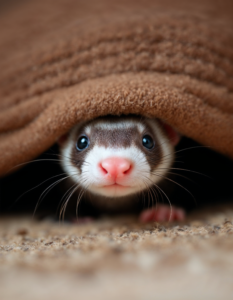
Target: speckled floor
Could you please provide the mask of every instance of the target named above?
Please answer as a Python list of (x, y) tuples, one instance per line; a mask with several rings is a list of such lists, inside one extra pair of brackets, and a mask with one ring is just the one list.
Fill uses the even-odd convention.
[(86, 225), (66, 224), (60, 224), (49, 221), (38, 222), (30, 220), (30, 217), (1, 217), (0, 224), (0, 299), (94, 299), (192, 299), (233, 299), (233, 206), (210, 209), (206, 209), (189, 216), (184, 223), (159, 224), (155, 223), (144, 225), (137, 223), (135, 218), (130, 217), (99, 220)]

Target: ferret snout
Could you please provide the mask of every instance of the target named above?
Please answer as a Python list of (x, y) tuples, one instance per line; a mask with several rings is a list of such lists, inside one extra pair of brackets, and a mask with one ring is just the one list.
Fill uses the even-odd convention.
[(103, 160), (100, 164), (101, 175), (106, 179), (110, 181), (114, 181), (116, 183), (119, 178), (122, 179), (130, 174), (131, 169), (132, 171), (133, 166), (132, 162), (125, 158), (115, 157), (111, 157)]
[(64, 169), (75, 183), (94, 194), (96, 194), (110, 198), (115, 197), (124, 197), (130, 195), (136, 194), (157, 184), (166, 173), (174, 159), (174, 152), (173, 148), (176, 141), (174, 137), (178, 136), (172, 128), (166, 128), (157, 120), (138, 116), (128, 117), (127, 116), (117, 117), (101, 117), (83, 124), (78, 125), (72, 130), (64, 144), (61, 143), (61, 151), (63, 156), (62, 165)]

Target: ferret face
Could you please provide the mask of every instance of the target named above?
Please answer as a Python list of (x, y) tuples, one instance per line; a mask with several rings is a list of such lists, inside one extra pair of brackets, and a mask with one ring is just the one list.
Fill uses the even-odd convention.
[(173, 162), (174, 158), (173, 144), (168, 137), (169, 130), (164, 129), (160, 122), (154, 119), (134, 116), (130, 117), (125, 116), (117, 117), (109, 116), (111, 117), (102, 117), (86, 123), (75, 126), (61, 146), (62, 162), (62, 167), (71, 177), (73, 181), (94, 194), (115, 198), (127, 196), (146, 190), (149, 186), (156, 185), (164, 176)]

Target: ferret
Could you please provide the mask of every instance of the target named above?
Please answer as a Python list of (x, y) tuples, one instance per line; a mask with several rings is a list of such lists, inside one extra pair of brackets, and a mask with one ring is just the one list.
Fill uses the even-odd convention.
[[(134, 205), (137, 197), (142, 199), (149, 192), (155, 203), (159, 194), (166, 198), (166, 193), (161, 189), (160, 184), (164, 179), (169, 171), (174, 161), (175, 154), (174, 147), (180, 141), (180, 136), (175, 129), (160, 120), (141, 116), (133, 116), (108, 116), (100, 117), (90, 121), (78, 124), (66, 135), (60, 138), (58, 142), (60, 146), (61, 158), (61, 163), (62, 167), (69, 177), (74, 187), (73, 192), (79, 191), (78, 197), (84, 197), (88, 201), (87, 194), (91, 195), (92, 205), (107, 211), (115, 210), (120, 211), (125, 207)], [(144, 222), (157, 221), (162, 221), (183, 220), (185, 215), (184, 210), (170, 205), (164, 205), (158, 204), (142, 211), (139, 216), (140, 221)]]

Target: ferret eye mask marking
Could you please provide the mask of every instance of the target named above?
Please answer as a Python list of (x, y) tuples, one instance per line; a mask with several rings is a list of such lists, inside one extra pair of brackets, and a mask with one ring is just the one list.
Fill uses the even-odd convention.
[[(147, 118), (135, 117), (102, 117), (82, 125), (78, 125), (73, 128), (61, 150), (63, 158), (62, 163), (63, 168), (71, 177), (74, 182), (87, 189), (94, 194), (102, 195), (109, 198), (114, 197), (122, 197), (137, 193), (146, 189), (150, 186), (159, 182), (173, 162), (173, 148), (166, 135), (157, 120)], [(159, 176), (155, 174), (156, 170)]]

